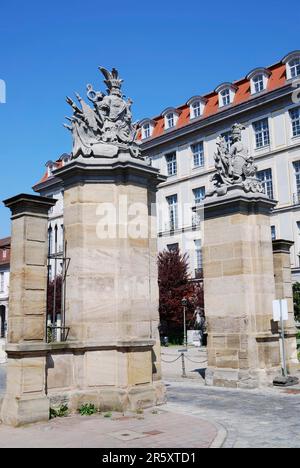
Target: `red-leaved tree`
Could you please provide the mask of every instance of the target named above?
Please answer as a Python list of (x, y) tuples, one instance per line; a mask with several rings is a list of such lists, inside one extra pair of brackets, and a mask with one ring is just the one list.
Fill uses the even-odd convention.
[(168, 251), (166, 250), (158, 254), (159, 302), (159, 308), (161, 327), (164, 334), (175, 331), (181, 331), (183, 326), (183, 312), (182, 299), (186, 298), (188, 301), (186, 318), (188, 327), (193, 329), (194, 323), (194, 312), (197, 307), (203, 308), (203, 287), (201, 282), (191, 282), (188, 271), (188, 254), (181, 254), (179, 250)]
[[(52, 320), (53, 315), (54, 303), (54, 293), (56, 297), (55, 308), (56, 315), (61, 314), (62, 308), (62, 275), (58, 275), (55, 280), (50, 281), (48, 285), (47, 298), (47, 316), (50, 315)], [(56, 295), (54, 292), (56, 288)]]

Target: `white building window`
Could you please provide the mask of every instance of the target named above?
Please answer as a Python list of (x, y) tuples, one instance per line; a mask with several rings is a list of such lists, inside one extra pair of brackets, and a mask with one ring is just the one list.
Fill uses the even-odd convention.
[(202, 270), (203, 266), (202, 248), (201, 241), (202, 240), (196, 240), (194, 241), (195, 249), (196, 270)]
[(299, 76), (300, 76), (300, 57), (298, 57), (291, 60), (288, 65), (289, 67), (290, 72), (290, 76), (291, 78), (295, 78)]
[(166, 197), (166, 198), (169, 208), (169, 228), (170, 230), (174, 230), (178, 228), (178, 211), (177, 194), (176, 194)]
[(4, 272), (0, 272), (0, 293), (4, 293)]
[(258, 171), (257, 174), (258, 179), (261, 181), (264, 189), (264, 193), (271, 199), (274, 199), (273, 188), (272, 174), (272, 170), (270, 169), (265, 169), (267, 170)]
[(269, 145), (270, 144), (270, 140), (269, 129), (268, 119), (264, 119), (259, 121), (258, 121), (253, 124), (255, 135), (256, 148), (258, 149)]
[(151, 135), (150, 124), (148, 124), (150, 123), (146, 124), (142, 127), (143, 139), (149, 138)]
[(191, 145), (192, 152), (193, 154), (193, 161), (194, 167), (203, 167), (204, 165), (204, 147), (203, 142), (201, 142)]
[(293, 163), (295, 174), (296, 192), (296, 196), (293, 198), (295, 198), (294, 203), (299, 203), (300, 195), (300, 161), (297, 161)]
[(264, 80), (264, 76), (263, 74), (259, 74), (253, 78), (254, 92), (257, 93), (258, 93), (264, 90), (265, 89)]
[(293, 137), (295, 137), (300, 136), (300, 108), (295, 108), (290, 111), (291, 122), (292, 124), (292, 131)]
[(166, 116), (166, 128), (171, 128), (175, 126), (175, 118), (174, 113), (168, 113)]
[(179, 250), (179, 245), (178, 243), (175, 243), (171, 244), (167, 244), (167, 248), (169, 252), (175, 252)]
[(204, 186), (202, 187), (198, 187), (200, 188), (193, 189), (194, 201), (196, 205), (201, 204), (201, 203), (205, 198), (205, 188)]
[(271, 227), (271, 234), (272, 240), (276, 240), (276, 228), (273, 224)]
[(225, 138), (224, 139), (227, 150), (229, 151), (232, 143), (232, 135), (231, 131), (227, 131), (229, 132), (225, 132), (221, 134), (221, 137)]
[(201, 116), (201, 102), (199, 101), (197, 101), (193, 103), (191, 107), (192, 109), (192, 118), (196, 118)]
[(225, 106), (229, 105), (231, 102), (230, 95), (230, 91), (229, 89), (225, 89), (220, 93), (221, 95), (221, 99), (222, 107)]
[(167, 168), (167, 172), (168, 176), (173, 176), (177, 174), (177, 161), (176, 152), (166, 155)]

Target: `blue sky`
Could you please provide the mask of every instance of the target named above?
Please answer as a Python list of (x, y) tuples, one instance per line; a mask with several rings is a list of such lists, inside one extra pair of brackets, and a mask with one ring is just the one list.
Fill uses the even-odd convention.
[[(64, 116), (70, 113), (64, 97), (77, 91), (84, 95), (86, 83), (91, 83), (98, 89), (103, 89), (101, 76), (97, 69), (99, 65), (118, 68), (125, 80), (124, 92), (134, 100), (134, 119), (156, 115), (169, 105), (179, 105), (195, 94), (203, 94), (213, 89), (223, 81), (232, 81), (245, 76), (253, 67), (269, 65), (278, 61), (287, 53), (295, 49), (300, 49), (299, 37), (300, 1), (290, 0), (286, 5), (276, 0), (243, 2), (231, 1), (201, 2), (197, 0), (153, 0), (149, 2), (131, 1), (71, 0), (44, 2), (15, 0), (1, 4), (0, 39), (0, 78), (5, 80), (7, 87), (7, 104), (0, 104), (0, 149), (1, 167), (0, 196), (1, 200), (21, 192), (30, 192), (32, 185), (42, 177), (45, 162), (71, 150), (71, 136), (63, 127)], [(0, 205), (0, 238), (10, 233), (9, 211)]]

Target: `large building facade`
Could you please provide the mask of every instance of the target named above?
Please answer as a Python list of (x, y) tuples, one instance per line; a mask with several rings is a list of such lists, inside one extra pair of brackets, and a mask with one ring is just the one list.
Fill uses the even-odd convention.
[(160, 210), (159, 235), (159, 250), (177, 248), (189, 254), (191, 274), (197, 277), (201, 272), (202, 266), (201, 245), (206, 241), (202, 237), (201, 220), (195, 218), (192, 208), (201, 202), (210, 187), (210, 178), (214, 171), (214, 156), (217, 146), (217, 139), (221, 134), (230, 147), (232, 125), (237, 122), (244, 125), (243, 142), (253, 157), (258, 167), (258, 175), (268, 196), (278, 201), (272, 215), (270, 228), (273, 238), (282, 238), (295, 241), (291, 253), (291, 261), (294, 281), (300, 280), (300, 101), (300, 93), (297, 88), (300, 84), (300, 50), (285, 56), (282, 61), (267, 68), (258, 68), (250, 72), (245, 78), (233, 83), (224, 83), (216, 88), (211, 94), (195, 96), (178, 108), (170, 107), (154, 118), (143, 120), (140, 124), (141, 128), (140, 137), (143, 152), (162, 173), (168, 176), (167, 181), (160, 185), (158, 195), (158, 205)]
[[(156, 117), (143, 119), (140, 123), (139, 139), (144, 156), (150, 159), (152, 165), (160, 169), (162, 173), (168, 176), (167, 180), (158, 187), (158, 244), (159, 250), (179, 248), (189, 255), (191, 277), (201, 277), (202, 263), (201, 247), (205, 241), (202, 237), (201, 220), (196, 217), (192, 208), (202, 202), (210, 185), (210, 178), (214, 171), (214, 154), (216, 150), (217, 138), (222, 134), (229, 148), (231, 141), (231, 126), (237, 122), (244, 125), (243, 142), (255, 160), (259, 170), (258, 174), (269, 197), (278, 200), (277, 205), (273, 212), (270, 226), (273, 238), (282, 238), (294, 241), (294, 245), (291, 251), (291, 260), (294, 282), (300, 279), (300, 92), (297, 87), (300, 83), (300, 50), (289, 54), (279, 62), (266, 68), (258, 68), (253, 70), (240, 80), (233, 83), (223, 83), (209, 94), (194, 96), (179, 108), (169, 107)], [(52, 175), (52, 170), (65, 164), (69, 155), (64, 155), (57, 161), (47, 163), (47, 172), (41, 181), (33, 189), (45, 196), (52, 196), (59, 200), (50, 215), (49, 235), (51, 251), (55, 250), (55, 234), (57, 244), (61, 245), (63, 233), (63, 199), (60, 181)]]
[(7, 329), (8, 306), (9, 292), (9, 283), (10, 261), (10, 238), (5, 238), (0, 240), (0, 363), (5, 362), (6, 358), (4, 349), (5, 345), (5, 340)]

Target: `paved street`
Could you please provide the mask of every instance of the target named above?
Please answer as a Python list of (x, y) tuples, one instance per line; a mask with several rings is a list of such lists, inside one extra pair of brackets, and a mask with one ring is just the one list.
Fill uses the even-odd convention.
[[(168, 391), (168, 404), (155, 411), (147, 410), (143, 415), (129, 414), (124, 418), (117, 414), (107, 419), (102, 416), (83, 417), (75, 416), (53, 420), (46, 424), (41, 424), (19, 429), (14, 429), (0, 426), (0, 447), (11, 446), (34, 446), (37, 437), (41, 445), (50, 446), (57, 444), (62, 447), (171, 447), (209, 447), (215, 440), (215, 445), (227, 448), (275, 448), (283, 447), (300, 448), (300, 386), (285, 389), (271, 388), (260, 390), (239, 390), (205, 387), (200, 366), (187, 360), (187, 374), (195, 378), (181, 379), (181, 359), (173, 363), (164, 363), (163, 368)], [(205, 352), (193, 349), (189, 356), (194, 361), (205, 361)], [(179, 353), (176, 349), (169, 349), (162, 355), (165, 360), (173, 361)], [(5, 368), (0, 365), (0, 395), (4, 384)], [(127, 439), (122, 440), (122, 434), (128, 434)]]
[(185, 413), (218, 423), (227, 430), (227, 438), (223, 446), (229, 448), (246, 448), (289, 447), (300, 448), (300, 388), (291, 387), (287, 389), (269, 389), (257, 391), (249, 390), (237, 390), (203, 387), (199, 387), (198, 382), (189, 381), (173, 382), (168, 385), (168, 403), (167, 408), (172, 411), (176, 411)]
[(5, 365), (0, 365), (0, 394), (4, 392), (5, 387), (6, 375), (6, 370)]

